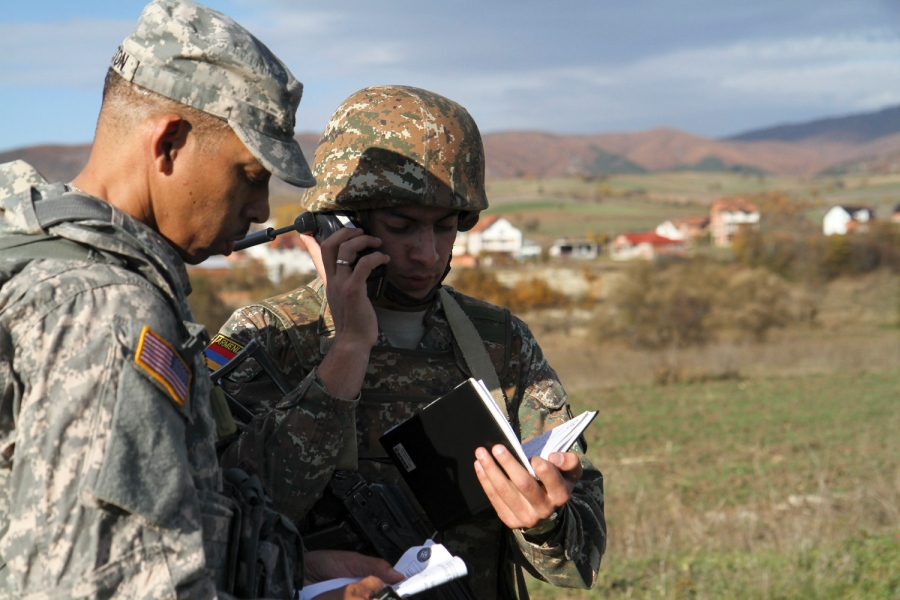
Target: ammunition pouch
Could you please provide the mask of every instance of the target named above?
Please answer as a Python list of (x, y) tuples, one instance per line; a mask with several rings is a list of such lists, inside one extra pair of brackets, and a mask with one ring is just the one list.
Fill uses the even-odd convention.
[(261, 483), (257, 476), (248, 474), (240, 469), (225, 469), (223, 473), (225, 495), (235, 503), (229, 538), (225, 587), (221, 588), (239, 598), (292, 598), (295, 590), (303, 586), (303, 546), (299, 532), (288, 518), (268, 507)]

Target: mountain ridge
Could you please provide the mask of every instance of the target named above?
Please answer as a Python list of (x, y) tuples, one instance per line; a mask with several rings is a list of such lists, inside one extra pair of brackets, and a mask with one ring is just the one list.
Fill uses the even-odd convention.
[(828, 117), (800, 123), (784, 124), (753, 130), (722, 138), (726, 141), (750, 141), (773, 140), (794, 142), (819, 140), (836, 142), (867, 143), (885, 136), (900, 133), (900, 106), (892, 106), (869, 112), (836, 117)]
[[(713, 139), (666, 127), (634, 132), (579, 134), (562, 134), (536, 130), (503, 131), (484, 134), (487, 177), (494, 178), (581, 176), (590, 177), (612, 174), (678, 170), (733, 171), (799, 176), (862, 170), (871, 172), (890, 171), (900, 168), (900, 105), (869, 113), (815, 120), (806, 123), (762, 128), (726, 138)], [(27, 160), (51, 181), (67, 181), (74, 177), (86, 162), (91, 145), (43, 145), (16, 149), (0, 153), (0, 163), (18, 159)], [(312, 164), (319, 135), (301, 132), (296, 137), (308, 161)], [(290, 187), (285, 184), (275, 182), (273, 192)]]

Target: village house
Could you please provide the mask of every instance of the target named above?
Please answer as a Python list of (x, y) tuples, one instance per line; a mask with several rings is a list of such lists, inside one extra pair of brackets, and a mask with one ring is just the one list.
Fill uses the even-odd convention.
[(452, 252), (454, 257), (465, 255), (476, 257), (483, 253), (502, 253), (517, 257), (523, 245), (523, 236), (521, 231), (504, 218), (496, 215), (481, 216), (478, 222), (471, 230), (458, 233)]
[(694, 241), (705, 236), (709, 229), (710, 216), (697, 216), (667, 220), (656, 227), (655, 232), (662, 237), (674, 240), (687, 242)]
[(743, 198), (722, 198), (713, 202), (710, 208), (709, 228), (714, 245), (721, 247), (730, 247), (734, 235), (743, 228), (758, 228), (760, 220), (760, 212), (757, 206)]
[(826, 235), (843, 235), (855, 231), (866, 231), (869, 222), (875, 219), (875, 213), (871, 208), (864, 206), (837, 205), (828, 210), (823, 219), (823, 233)]
[(595, 259), (599, 256), (600, 250), (600, 244), (596, 242), (587, 240), (577, 240), (559, 239), (550, 247), (549, 252), (550, 257), (566, 259), (591, 260)]
[(520, 260), (531, 260), (540, 258), (542, 253), (542, 249), (540, 245), (532, 240), (523, 239), (522, 244), (518, 252), (517, 257)]
[(279, 236), (273, 241), (249, 247), (237, 254), (259, 261), (265, 268), (269, 279), (276, 284), (282, 281), (285, 277), (296, 274), (315, 273), (315, 266), (311, 257), (299, 240), (296, 233), (288, 233)]
[(682, 241), (665, 238), (652, 231), (639, 233), (627, 233), (616, 236), (610, 245), (610, 257), (615, 260), (627, 260), (638, 259), (651, 260), (659, 256), (668, 255), (681, 256), (684, 252), (684, 245)]

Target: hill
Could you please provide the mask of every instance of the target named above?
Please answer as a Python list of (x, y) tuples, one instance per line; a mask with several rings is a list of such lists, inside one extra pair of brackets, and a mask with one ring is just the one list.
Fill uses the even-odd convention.
[(505, 178), (524, 176), (543, 177), (580, 175), (587, 176), (643, 171), (666, 171), (687, 170), (706, 171), (761, 172), (779, 175), (812, 176), (839, 164), (900, 152), (900, 135), (883, 137), (864, 143), (817, 140), (794, 142), (776, 140), (742, 141), (715, 140), (672, 129), (657, 129), (642, 132), (583, 135), (564, 135), (536, 132), (507, 132), (484, 135), (489, 177)]
[[(900, 106), (872, 113), (815, 121), (800, 125), (787, 125), (758, 130), (723, 139), (712, 139), (673, 129), (663, 128), (639, 132), (568, 135), (537, 131), (515, 131), (484, 134), (487, 175), (491, 179), (564, 177), (575, 176), (592, 178), (603, 175), (666, 171), (732, 172), (797, 176), (811, 176), (821, 173), (863, 172), (884, 173), (900, 169)], [(90, 146), (37, 146), (0, 153), (0, 163), (20, 158), (27, 160), (52, 181), (66, 181), (72, 178), (86, 161)], [(312, 162), (318, 134), (304, 133), (297, 138), (308, 160)], [(297, 194), (296, 189), (276, 181), (273, 185), (273, 194)]]
[(34, 146), (0, 153), (0, 163), (8, 162), (21, 159), (32, 165), (46, 178), (50, 181), (70, 181), (86, 164), (91, 148), (90, 144), (65, 146), (61, 145), (50, 145)]
[(873, 112), (847, 116), (821, 119), (799, 124), (787, 124), (750, 131), (724, 138), (729, 141), (769, 141), (804, 142), (815, 141), (863, 144), (890, 135), (900, 133), (900, 105)]

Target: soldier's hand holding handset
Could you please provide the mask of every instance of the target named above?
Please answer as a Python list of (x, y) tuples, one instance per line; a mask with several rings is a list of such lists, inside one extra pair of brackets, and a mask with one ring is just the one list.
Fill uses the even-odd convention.
[(390, 258), (385, 254), (376, 251), (362, 256), (358, 255), (368, 248), (377, 249), (381, 243), (379, 239), (365, 234), (361, 228), (341, 228), (320, 244), (310, 236), (300, 236), (311, 256), (318, 272), (326, 284), (326, 295), (334, 322), (335, 332), (333, 344), (318, 368), (318, 375), (331, 395), (342, 398), (354, 398), (361, 389), (371, 348), (376, 344), (378, 330), (377, 319), (371, 301), (368, 296), (366, 280), (374, 269), (389, 262)]

